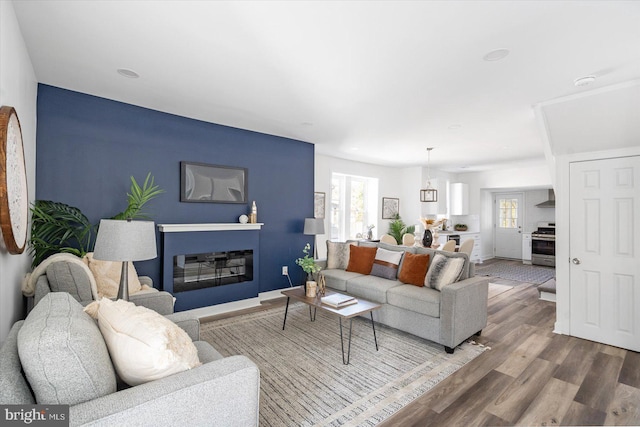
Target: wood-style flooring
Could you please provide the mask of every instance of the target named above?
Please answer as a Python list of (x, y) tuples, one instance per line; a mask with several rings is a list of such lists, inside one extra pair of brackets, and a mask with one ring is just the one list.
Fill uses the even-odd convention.
[[(380, 427), (413, 426), (562, 426), (607, 425), (640, 425), (640, 353), (553, 333), (555, 318), (555, 303), (539, 300), (536, 285), (493, 279), (494, 283), (515, 285), (512, 289), (490, 298), (488, 306), (488, 324), (477, 341), (491, 348), (440, 383), (430, 391), (405, 407), (382, 423)], [(279, 299), (270, 301), (262, 309), (284, 302)]]
[[(512, 282), (513, 288), (490, 299), (488, 324), (477, 341), (491, 348), (419, 398), (382, 423), (380, 427), (401, 426), (533, 426), (640, 425), (640, 353), (553, 333), (555, 318), (555, 303), (539, 300), (536, 285)], [(508, 280), (494, 279), (493, 283), (510, 284)]]

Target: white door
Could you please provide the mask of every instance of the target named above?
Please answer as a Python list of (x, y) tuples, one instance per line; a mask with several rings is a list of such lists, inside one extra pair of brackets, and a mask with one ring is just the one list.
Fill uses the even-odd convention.
[(571, 335), (640, 352), (640, 156), (570, 163), (570, 259), (563, 262), (570, 262)]
[(495, 256), (505, 258), (522, 259), (522, 224), (523, 220), (522, 216), (523, 208), (523, 193), (497, 193), (494, 195), (495, 217), (494, 227), (495, 233)]

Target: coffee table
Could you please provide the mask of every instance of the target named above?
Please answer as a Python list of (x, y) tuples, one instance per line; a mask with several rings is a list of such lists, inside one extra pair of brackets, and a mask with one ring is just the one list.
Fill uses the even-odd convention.
[[(338, 315), (339, 319), (342, 354), (343, 364), (349, 365), (352, 330), (352, 322), (354, 317), (365, 314), (368, 312), (370, 315), (376, 351), (378, 351), (378, 344), (375, 329), (375, 325), (372, 314), (373, 310), (379, 309), (382, 305), (358, 298), (358, 302), (338, 309), (321, 303), (321, 295), (314, 297), (307, 297), (303, 288), (294, 288), (281, 291), (283, 295), (287, 296), (287, 300), (283, 324), (283, 331), (285, 328), (290, 299), (303, 302), (309, 306), (310, 321), (315, 321), (317, 308)], [(349, 328), (347, 351), (345, 356), (342, 319), (350, 319)], [(327, 291), (324, 296), (327, 296), (337, 292)]]

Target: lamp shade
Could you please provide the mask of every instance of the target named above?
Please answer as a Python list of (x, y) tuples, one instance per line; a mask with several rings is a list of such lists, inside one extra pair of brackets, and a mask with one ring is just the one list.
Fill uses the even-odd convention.
[(324, 218), (305, 218), (304, 229), (303, 233), (306, 235), (320, 235), (325, 233), (324, 224)]
[(139, 261), (152, 259), (157, 257), (155, 226), (153, 221), (113, 220), (101, 219), (94, 250), (94, 258), (98, 260), (113, 261)]

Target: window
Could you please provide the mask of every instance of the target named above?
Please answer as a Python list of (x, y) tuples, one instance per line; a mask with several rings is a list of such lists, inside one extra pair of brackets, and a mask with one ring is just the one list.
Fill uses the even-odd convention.
[(331, 240), (344, 240), (366, 237), (369, 225), (377, 225), (377, 219), (378, 179), (333, 173), (330, 201), (331, 205), (330, 218), (331, 229), (330, 236)]
[(501, 228), (516, 228), (518, 223), (518, 199), (499, 199), (499, 217), (498, 226)]

